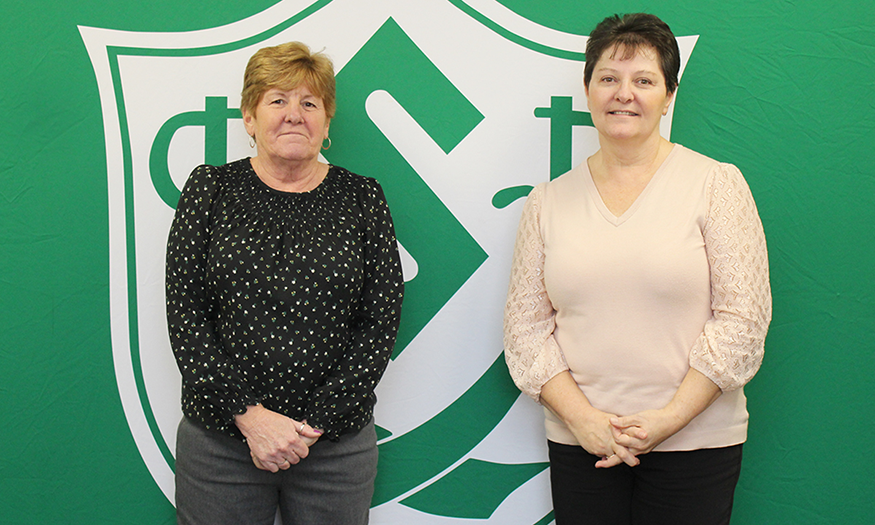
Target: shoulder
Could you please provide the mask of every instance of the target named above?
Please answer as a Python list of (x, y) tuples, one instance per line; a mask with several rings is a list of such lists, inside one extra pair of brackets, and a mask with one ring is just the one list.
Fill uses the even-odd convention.
[(525, 207), (528, 208), (534, 208), (539, 209), (542, 205), (549, 187), (553, 189), (552, 182), (544, 182), (535, 186), (527, 196)]
[(734, 191), (741, 188), (747, 189), (747, 184), (740, 170), (733, 164), (716, 160), (712, 158), (679, 145), (676, 145), (672, 153), (671, 162), (672, 177), (684, 184), (691, 184), (700, 189), (709, 200), (726, 191)]
[(735, 187), (742, 186), (747, 187), (746, 181), (738, 167), (731, 163), (719, 161), (699, 153), (680, 146), (681, 161), (689, 168), (698, 168), (697, 170), (705, 176), (707, 186), (712, 193), (722, 187), (730, 186)]
[(179, 198), (178, 205), (198, 208), (211, 207), (225, 195), (242, 185), (252, 169), (248, 158), (217, 166), (204, 164), (194, 168), (186, 181)]
[(376, 198), (380, 200), (385, 200), (382, 188), (378, 181), (374, 177), (363, 176), (352, 172), (345, 168), (334, 165), (330, 165), (329, 170), (329, 175), (335, 180), (339, 187), (344, 188), (364, 198)]
[(755, 207), (749, 186), (738, 167), (731, 163), (721, 162), (696, 152), (683, 148), (680, 152), (683, 165), (689, 173), (697, 173), (696, 178), (700, 178), (704, 188), (704, 198), (710, 215), (742, 205)]
[(665, 164), (671, 174), (671, 178), (682, 184), (698, 183), (707, 185), (715, 172), (720, 168), (721, 163), (712, 158), (695, 151), (689, 149), (679, 144), (676, 144), (670, 154)]
[(547, 190), (550, 183), (544, 182), (535, 186), (529, 193), (525, 200), (520, 217), (520, 225), (529, 224), (540, 224), (542, 212), (544, 206), (545, 196)]
[(186, 186), (191, 185), (200, 187), (209, 186), (220, 186), (226, 184), (235, 179), (239, 179), (252, 170), (249, 158), (244, 158), (221, 165), (216, 166), (206, 164), (200, 165), (194, 168), (190, 175)]
[(357, 174), (343, 167), (331, 164), (333, 165), (329, 165), (329, 171), (332, 175), (340, 180), (359, 186), (379, 186), (379, 184), (375, 178)]
[(587, 190), (587, 179), (590, 178), (588, 166), (586, 160), (569, 171), (550, 181), (539, 185), (541, 188), (540, 202), (543, 207), (564, 209), (568, 207), (574, 208), (580, 205), (581, 196), (586, 194)]
[(545, 184), (545, 191), (552, 193), (560, 193), (575, 189), (585, 182), (585, 177), (589, 177), (589, 169), (586, 161), (583, 161), (572, 169), (556, 178)]
[(726, 162), (722, 162), (677, 144), (674, 149), (673, 153), (675, 169), (684, 171), (707, 179), (709, 183), (715, 179), (721, 179), (741, 177), (739, 169), (734, 165)]

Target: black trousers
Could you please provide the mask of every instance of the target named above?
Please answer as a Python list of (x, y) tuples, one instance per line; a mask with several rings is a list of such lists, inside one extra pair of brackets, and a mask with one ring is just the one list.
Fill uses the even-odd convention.
[(653, 452), (639, 457), (640, 464), (634, 468), (623, 464), (607, 469), (597, 469), (593, 466), (599, 458), (588, 453), (581, 447), (548, 442), (551, 471), (551, 485), (556, 525), (729, 525), (735, 488), (739, 477), (742, 457), (742, 444), (724, 448), (677, 452)]

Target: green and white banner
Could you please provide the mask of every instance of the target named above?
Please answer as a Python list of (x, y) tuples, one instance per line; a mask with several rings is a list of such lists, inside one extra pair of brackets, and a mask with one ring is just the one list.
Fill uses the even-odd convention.
[[(97, 78), (105, 130), (110, 215), (109, 246), (113, 362), (125, 415), (144, 462), (163, 493), (172, 501), (175, 430), (180, 418), (178, 373), (169, 347), (164, 310), (164, 246), (179, 192), (192, 168), (201, 163), (220, 164), (252, 154), (238, 108), (242, 72), (249, 57), (261, 47), (297, 39), (332, 56), (337, 68), (338, 108), (332, 127), (332, 148), (324, 153), (327, 161), (377, 178), (384, 187), (395, 217), (407, 286), (403, 322), (392, 364), (378, 390), (377, 418), (381, 455), (373, 515), (375, 523), (445, 523), (454, 519), (476, 519), (488, 523), (539, 523), (549, 519), (548, 475), (540, 410), (510, 384), (502, 355), (501, 320), (512, 244), (523, 198), (533, 185), (565, 172), (599, 147), (582, 91), (585, 37), (549, 29), (525, 19), (493, 0), (446, 1), (285, 0), (257, 15), (229, 25), (197, 32), (142, 33), (80, 27)], [(684, 64), (693, 50), (696, 36), (679, 38)], [(662, 131), (669, 137), (672, 115), (667, 116)]]
[(0, 393), (12, 416), (0, 431), (0, 523), (173, 523), (175, 431), (180, 417), (180, 379), (168, 342), (164, 313), (164, 253), (167, 233), (180, 190), (193, 167), (254, 155), (238, 112), (244, 65), (258, 48), (298, 40), (332, 57), (337, 71), (338, 106), (324, 160), (381, 181), (396, 224), (407, 288), (398, 345), (377, 394), (380, 465), (370, 522), (377, 524), (461, 524), (544, 525), (553, 522), (541, 408), (515, 390), (502, 357), (502, 313), (516, 228), (524, 198), (533, 186), (568, 171), (599, 148), (581, 85), (586, 35), (598, 21), (615, 12), (651, 11), (666, 20), (677, 34), (683, 60), (679, 90), (660, 131), (667, 138), (742, 169), (756, 197), (769, 243), (775, 311), (762, 371), (747, 388), (751, 425), (733, 523), (866, 523), (873, 512), (872, 450), (860, 444), (872, 432), (875, 409), (875, 293), (872, 276), (875, 175), (875, 106), (865, 92), (875, 81), (875, 7), (866, 3), (823, 6), (812, 0), (793, 3), (765, 1), (728, 5), (721, 0), (595, 2), (511, 0), (212, 0), (156, 0), (148, 5), (127, 6), (96, 0), (36, 1), (9, 6), (0, 30), (5, 45), (0, 107), (7, 118), (0, 159)]

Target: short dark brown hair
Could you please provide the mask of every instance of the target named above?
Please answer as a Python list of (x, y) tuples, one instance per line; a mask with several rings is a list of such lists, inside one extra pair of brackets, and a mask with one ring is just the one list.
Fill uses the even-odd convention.
[(666, 84), (666, 93), (674, 93), (678, 84), (678, 75), (680, 67), (680, 54), (676, 39), (669, 26), (655, 15), (643, 13), (634, 13), (621, 16), (615, 15), (606, 18), (590, 33), (585, 52), (586, 60), (584, 71), (584, 85), (588, 88), (596, 63), (608, 49), (615, 53), (622, 46), (624, 53), (623, 59), (630, 59), (643, 48), (649, 47), (655, 50)]
[(327, 117), (333, 119), (336, 108), (336, 88), (333, 64), (329, 58), (321, 52), (312, 53), (306, 44), (298, 42), (291, 42), (260, 49), (250, 59), (245, 70), (241, 102), (241, 110), (254, 114), (256, 107), (264, 94), (271, 89), (293, 90), (303, 84), (316, 96), (323, 100)]

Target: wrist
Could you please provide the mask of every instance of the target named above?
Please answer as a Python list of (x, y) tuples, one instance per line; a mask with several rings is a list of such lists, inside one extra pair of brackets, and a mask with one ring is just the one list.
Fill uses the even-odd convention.
[(674, 403), (670, 403), (662, 410), (670, 426), (672, 435), (685, 427), (691, 421), (694, 416), (689, 414), (676, 404)]
[(609, 415), (595, 408), (589, 406), (569, 413), (563, 418), (563, 422), (570, 428), (592, 428), (592, 425), (596, 425), (602, 422), (608, 423)]
[(260, 404), (247, 406), (246, 412), (234, 416), (234, 421), (239, 430), (245, 434), (261, 417), (263, 413), (266, 409)]

